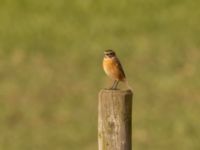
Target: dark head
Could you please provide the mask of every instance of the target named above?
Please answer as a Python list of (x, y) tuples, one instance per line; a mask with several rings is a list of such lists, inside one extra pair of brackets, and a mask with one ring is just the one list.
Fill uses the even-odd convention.
[(104, 51), (104, 56), (110, 58), (117, 56), (116, 55), (114, 51), (110, 49)]

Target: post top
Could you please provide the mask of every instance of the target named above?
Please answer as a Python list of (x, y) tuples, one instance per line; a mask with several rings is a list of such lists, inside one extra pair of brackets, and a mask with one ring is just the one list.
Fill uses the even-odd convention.
[(100, 93), (107, 93), (120, 94), (133, 94), (133, 92), (129, 89), (123, 90), (119, 89), (115, 90), (109, 89), (102, 89), (101, 88)]

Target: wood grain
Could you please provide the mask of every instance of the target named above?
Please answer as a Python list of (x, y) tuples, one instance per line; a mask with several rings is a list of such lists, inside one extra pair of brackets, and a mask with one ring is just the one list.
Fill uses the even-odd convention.
[(131, 133), (132, 135), (132, 124), (131, 126), (132, 118), (132, 92), (129, 90), (124, 91), (118, 90), (104, 90), (106, 89), (99, 91), (98, 117), (98, 140), (99, 150), (131, 150), (132, 144)]

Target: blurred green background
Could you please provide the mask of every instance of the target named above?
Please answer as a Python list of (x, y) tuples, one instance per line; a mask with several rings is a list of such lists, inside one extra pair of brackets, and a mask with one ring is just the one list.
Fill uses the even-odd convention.
[(62, 0), (0, 0), (0, 150), (97, 150), (97, 107), (98, 93), (101, 88), (110, 86), (111, 82), (103, 72), (101, 65), (104, 50), (110, 48), (116, 50), (124, 67), (130, 84), (134, 88), (133, 123), (133, 147), (137, 150), (200, 150), (200, 144), (200, 39), (200, 1), (196, 0), (122, 0), (95, 0), (76, 0), (72, 1)]

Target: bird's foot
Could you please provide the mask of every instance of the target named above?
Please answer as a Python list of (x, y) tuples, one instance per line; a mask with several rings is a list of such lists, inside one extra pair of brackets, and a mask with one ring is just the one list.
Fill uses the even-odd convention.
[(109, 88), (107, 89), (109, 90), (119, 90), (119, 89), (111, 87)]

